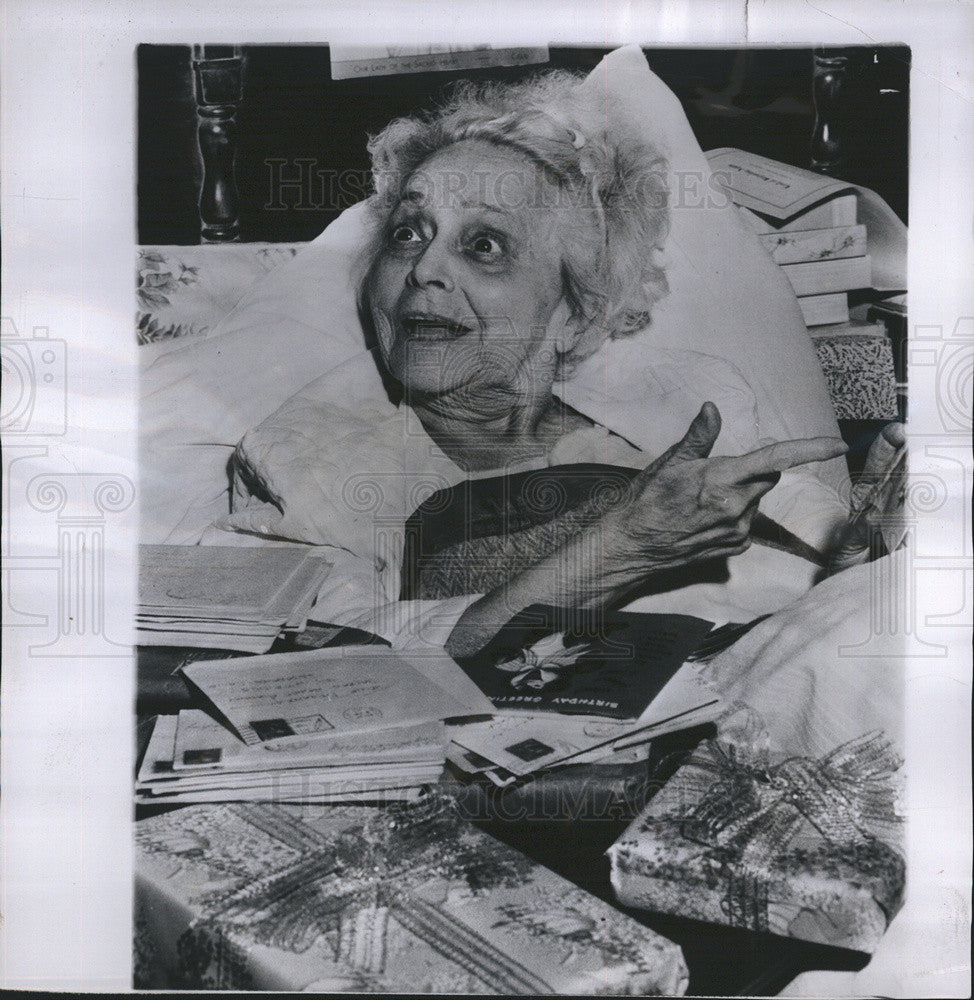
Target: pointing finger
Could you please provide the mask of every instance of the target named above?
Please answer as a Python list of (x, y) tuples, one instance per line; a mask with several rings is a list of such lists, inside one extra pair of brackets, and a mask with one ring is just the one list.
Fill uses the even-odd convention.
[(810, 439), (787, 441), (770, 445), (731, 460), (728, 464), (733, 471), (733, 478), (739, 482), (772, 475), (799, 465), (823, 461), (843, 455), (848, 450), (844, 442), (836, 438), (820, 437)]

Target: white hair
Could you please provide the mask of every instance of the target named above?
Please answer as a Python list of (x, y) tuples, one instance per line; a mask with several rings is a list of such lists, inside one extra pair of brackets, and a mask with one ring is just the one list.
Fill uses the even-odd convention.
[(514, 83), (458, 84), (444, 105), (425, 115), (394, 120), (369, 141), (375, 193), (369, 201), (383, 222), (411, 175), (433, 154), (457, 142), (474, 139), (517, 150), (533, 162), (575, 211), (559, 212), (555, 235), (561, 255), (565, 297), (580, 333), (572, 350), (562, 358), (562, 378), (609, 339), (630, 336), (648, 325), (653, 305), (667, 292), (666, 274), (656, 258), (669, 229), (664, 157), (643, 141), (615, 138), (606, 127), (605, 109), (577, 89), (582, 77), (557, 69)]

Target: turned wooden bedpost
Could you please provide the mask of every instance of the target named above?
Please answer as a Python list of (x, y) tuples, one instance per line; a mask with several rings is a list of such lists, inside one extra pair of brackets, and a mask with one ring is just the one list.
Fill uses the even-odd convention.
[(207, 58), (203, 46), (194, 46), (193, 65), (197, 108), (198, 138), (203, 167), (203, 178), (199, 202), (201, 225), (201, 241), (205, 243), (231, 242), (239, 239), (239, 203), (235, 177), (236, 133), (235, 116), (242, 97), (242, 78), (243, 58), (235, 48), (232, 57)]
[(829, 174), (844, 164), (847, 154), (846, 145), (848, 138), (844, 133), (843, 100), (846, 78), (849, 67), (849, 58), (844, 52), (819, 48), (815, 50), (813, 57), (813, 95), (815, 118), (810, 145), (811, 169)]

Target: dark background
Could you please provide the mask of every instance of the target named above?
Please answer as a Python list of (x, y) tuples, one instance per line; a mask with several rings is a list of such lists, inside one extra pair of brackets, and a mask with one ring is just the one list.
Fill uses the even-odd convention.
[[(313, 239), (343, 209), (363, 196), (368, 164), (364, 141), (392, 118), (432, 104), (456, 78), (512, 79), (541, 70), (544, 66), (464, 72), (405, 74), (332, 82), (328, 46), (244, 45), (243, 99), (237, 114), (236, 179), (240, 197), (241, 240), (287, 242)], [(679, 97), (702, 148), (737, 147), (802, 167), (810, 166), (809, 142), (814, 120), (811, 49), (646, 49), (649, 65)], [(199, 244), (198, 199), (202, 173), (196, 137), (196, 120), (190, 46), (141, 45), (138, 49), (138, 242), (142, 244)], [(875, 189), (906, 222), (907, 196), (909, 48), (886, 46), (836, 50), (851, 56), (840, 119), (836, 123), (848, 147), (847, 163), (834, 175)], [(270, 208), (272, 168), (268, 159), (285, 159), (285, 176), (298, 176), (297, 158), (307, 158), (315, 171), (355, 170), (359, 179), (327, 200), (316, 190), (303, 206), (298, 190), (283, 191), (284, 208)], [(549, 66), (589, 71), (609, 49), (551, 47)], [(207, 56), (229, 54), (207, 46)]]

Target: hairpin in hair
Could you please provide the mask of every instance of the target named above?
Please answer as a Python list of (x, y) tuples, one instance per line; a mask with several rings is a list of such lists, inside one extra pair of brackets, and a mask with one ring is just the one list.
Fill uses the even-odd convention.
[(572, 144), (575, 149), (582, 149), (586, 144), (586, 139), (584, 135), (567, 120), (561, 113), (555, 110), (545, 109), (542, 113), (560, 128), (568, 132)]

